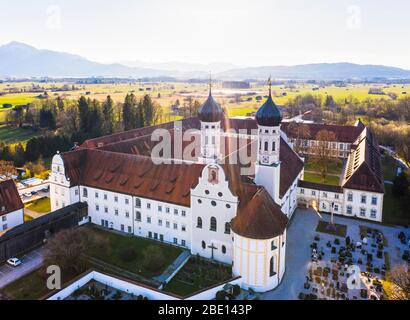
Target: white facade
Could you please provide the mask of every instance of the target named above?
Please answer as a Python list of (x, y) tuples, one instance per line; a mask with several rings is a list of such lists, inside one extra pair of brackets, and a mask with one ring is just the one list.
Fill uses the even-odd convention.
[(24, 223), (24, 210), (23, 208), (18, 210), (4, 214), (0, 216), (0, 231), (3, 231), (14, 227)]
[(349, 217), (354, 217), (381, 222), (382, 220), (383, 194), (366, 191), (343, 188), (342, 192), (334, 192), (316, 189), (298, 187), (298, 192), (297, 196), (299, 205), (313, 207), (319, 211), (341, 215)]
[(242, 276), (242, 286), (246, 289), (250, 288), (257, 292), (263, 292), (271, 290), (278, 286), (284, 274), (285, 270), (286, 238), (286, 230), (283, 235), (270, 239), (252, 239), (240, 236), (234, 233), (234, 251), (233, 274)]

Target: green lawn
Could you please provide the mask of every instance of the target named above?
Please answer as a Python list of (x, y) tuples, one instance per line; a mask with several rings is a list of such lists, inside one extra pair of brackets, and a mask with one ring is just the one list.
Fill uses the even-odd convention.
[(190, 258), (190, 259), (184, 266), (165, 287), (164, 291), (170, 292), (182, 296), (190, 295), (200, 290), (217, 284), (228, 280), (232, 278), (232, 272), (231, 267), (200, 258), (195, 256)]
[(320, 220), (317, 226), (316, 231), (319, 232), (326, 233), (334, 235), (341, 237), (346, 237), (347, 227), (346, 225), (338, 224), (335, 223), (335, 229), (328, 228), (330, 223), (322, 220)]
[(331, 175), (333, 176), (328, 175), (324, 182), (322, 176), (319, 174), (309, 172), (305, 172), (304, 175), (304, 180), (307, 181), (311, 182), (327, 184), (332, 185), (339, 185), (339, 178), (340, 177)]
[(400, 199), (393, 196), (392, 191), (392, 185), (385, 184), (385, 191), (383, 205), (383, 222), (389, 224), (406, 226), (410, 224), (410, 211), (405, 201), (407, 199)]
[[(342, 161), (338, 160), (330, 160), (329, 162), (328, 173), (331, 174), (341, 174), (342, 166)], [(314, 171), (319, 172), (320, 170), (320, 168), (318, 164), (314, 162), (311, 158), (307, 158), (304, 166), (305, 170), (310, 171)]]
[(11, 144), (20, 142), (24, 143), (26, 142), (31, 138), (40, 134), (41, 133), (35, 132), (36, 131), (30, 129), (20, 128), (12, 126), (0, 125), (0, 141), (5, 143), (6, 144)]
[(49, 292), (46, 286), (46, 275), (42, 269), (38, 269), (28, 274), (9, 284), (1, 290), (2, 294), (13, 300), (36, 300), (45, 295)]
[[(99, 236), (108, 241), (108, 246), (104, 251), (99, 247), (90, 248), (89, 255), (95, 258), (118, 267), (128, 270), (132, 272), (148, 278), (151, 278), (160, 274), (176, 259), (183, 250), (180, 248), (144, 238), (139, 237), (122, 235), (101, 229), (91, 225), (89, 228), (90, 233)], [(150, 245), (156, 246), (160, 249), (165, 261), (162, 267), (154, 272), (145, 268), (143, 264), (143, 252)]]
[(381, 159), (381, 162), (383, 171), (383, 175), (385, 180), (393, 181), (394, 177), (396, 176), (397, 168), (397, 161), (391, 157), (387, 155), (383, 155)]
[(32, 201), (33, 202), (26, 203), (25, 208), (26, 206), (26, 208), (39, 213), (47, 213), (51, 211), (51, 207), (50, 198), (46, 197), (40, 199)]

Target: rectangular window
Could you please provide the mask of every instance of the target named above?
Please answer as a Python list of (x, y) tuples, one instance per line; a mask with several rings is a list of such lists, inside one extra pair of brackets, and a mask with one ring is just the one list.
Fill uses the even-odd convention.
[(186, 230), (186, 226), (184, 225), (183, 226), (182, 224), (181, 229), (184, 233)]
[(373, 209), (371, 211), (371, 218), (376, 218), (376, 211), (377, 210)]
[(104, 200), (107, 200), (108, 197), (107, 194), (104, 194), (103, 198), (104, 196)]
[(372, 205), (377, 205), (377, 197), (372, 197), (372, 202), (371, 200)]
[(161, 226), (162, 226), (162, 220), (160, 218), (158, 221), (158, 225)]
[(105, 213), (108, 213), (108, 207), (105, 207), (104, 210)]
[(95, 192), (95, 198), (98, 198), (99, 196), (98, 192)]
[(354, 201), (353, 200), (353, 194), (351, 193), (348, 194), (348, 199), (346, 199), (350, 202)]
[(168, 207), (166, 207), (166, 213), (169, 213), (170, 212), (170, 208)]
[(118, 196), (114, 196), (114, 202), (118, 202)]
[(166, 227), (169, 228), (170, 226), (170, 222), (168, 221), (166, 221)]
[(147, 217), (147, 223), (151, 223), (151, 217)]
[(360, 216), (365, 216), (366, 214), (366, 209), (364, 208), (360, 208)]
[(136, 214), (136, 219), (135, 217), (136, 221), (141, 221), (141, 212), (137, 211)]
[(118, 216), (119, 212), (119, 211), (120, 210), (116, 209), (113, 211), (115, 212), (115, 216)]
[(125, 204), (128, 205), (129, 203), (129, 199), (127, 197), (125, 200)]
[(128, 233), (132, 233), (132, 229), (131, 226), (128, 226)]
[(7, 220), (7, 215), (4, 215), (2, 218), (2, 220), (3, 222)]
[(186, 245), (186, 241), (185, 240), (181, 240), (181, 244), (184, 248)]
[(127, 210), (125, 213), (125, 217), (128, 218), (129, 218), (129, 212)]
[[(135, 200), (135, 205), (137, 208), (141, 208), (141, 199), (137, 198)], [(149, 203), (147, 203), (147, 207), (148, 209), (150, 208)]]
[(96, 211), (99, 211), (99, 205), (97, 203), (95, 207)]
[(326, 198), (327, 198), (327, 192), (323, 192), (323, 197)]
[(124, 230), (124, 226), (125, 225), (121, 224), (121, 229), (122, 233)]
[(367, 199), (366, 195), (362, 195), (361, 198), (361, 202), (362, 204), (366, 204), (366, 199), (367, 201), (366, 197)]
[(173, 229), (177, 230), (178, 228), (178, 227), (177, 223), (174, 223), (173, 225)]
[(178, 215), (178, 209), (174, 209), (174, 215)]
[(334, 197), (335, 199), (339, 199), (339, 194), (335, 194)]
[(173, 238), (173, 242), (174, 244), (178, 244), (178, 239), (177, 238)]
[(147, 203), (147, 209), (150, 209), (151, 208), (151, 204), (149, 203)]
[(351, 206), (347, 206), (346, 212), (348, 213), (346, 214), (352, 214), (352, 207)]
[(334, 210), (337, 211), (338, 211), (338, 205), (336, 203), (334, 206)]
[(75, 195), (78, 196), (78, 189), (75, 189)]
[(301, 195), (302, 194), (306, 193), (305, 192), (305, 191), (302, 187), (300, 190)]
[(313, 189), (311, 193), (313, 197), (314, 196), (315, 196), (316, 193)]
[(151, 238), (152, 238), (152, 232), (148, 232), (148, 237)]
[(158, 207), (158, 211), (161, 212), (162, 212), (162, 206), (159, 205)]
[(183, 210), (181, 212), (182, 217), (185, 217), (186, 216), (186, 212), (187, 211)]

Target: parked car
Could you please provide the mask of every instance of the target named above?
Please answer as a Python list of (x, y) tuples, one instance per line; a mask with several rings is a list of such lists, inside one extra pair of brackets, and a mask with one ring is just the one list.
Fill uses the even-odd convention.
[(26, 192), (28, 193), (24, 193), (24, 196), (29, 197), (33, 196), (32, 195), (31, 192)]
[(21, 260), (20, 259), (13, 257), (15, 258), (11, 258), (7, 260), (7, 263), (12, 266), (15, 267), (16, 267), (22, 264)]

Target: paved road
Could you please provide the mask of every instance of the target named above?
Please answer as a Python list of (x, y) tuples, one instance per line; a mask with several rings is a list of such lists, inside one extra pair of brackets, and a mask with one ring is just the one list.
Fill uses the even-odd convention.
[(40, 267), (43, 262), (43, 249), (39, 248), (21, 257), (19, 257), (22, 262), (22, 265), (15, 267), (9, 266), (8, 264), (4, 264), (0, 265), (0, 289), (10, 283), (14, 281), (28, 273)]

